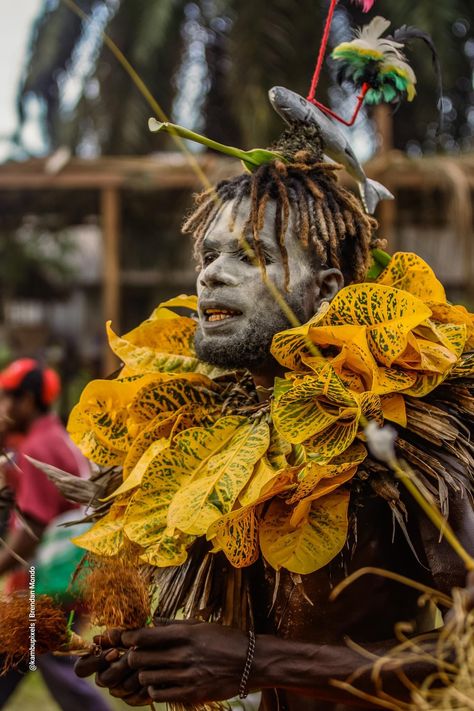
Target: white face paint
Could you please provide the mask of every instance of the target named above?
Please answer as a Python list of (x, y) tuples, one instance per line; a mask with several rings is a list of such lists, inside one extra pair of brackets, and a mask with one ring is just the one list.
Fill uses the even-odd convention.
[[(260, 267), (251, 259), (242, 243), (243, 230), (248, 218), (250, 203), (246, 198), (239, 207), (233, 231), (229, 228), (233, 201), (226, 202), (206, 235), (201, 250), (201, 269), (197, 281), (199, 327), (196, 336), (196, 350), (202, 360), (226, 367), (244, 367), (252, 370), (259, 369), (271, 360), (269, 351), (273, 335), (289, 326), (287, 319), (263, 280)], [(314, 313), (324, 295), (321, 286), (326, 274), (330, 280), (337, 275), (335, 293), (342, 284), (338, 270), (317, 270), (311, 263), (310, 256), (299, 240), (291, 217), (285, 241), (290, 278), (289, 291), (285, 292), (285, 269), (284, 262), (275, 238), (274, 221), (276, 206), (274, 202), (269, 202), (263, 228), (260, 233), (260, 240), (265, 259), (267, 275), (290, 306), (301, 323), (307, 321)], [(247, 233), (246, 240), (252, 247), (252, 237)]]

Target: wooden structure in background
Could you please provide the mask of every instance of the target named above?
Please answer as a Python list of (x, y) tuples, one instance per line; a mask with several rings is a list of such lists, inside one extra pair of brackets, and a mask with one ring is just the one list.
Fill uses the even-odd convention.
[[(94, 191), (99, 196), (99, 217), (102, 230), (104, 256), (102, 280), (102, 298), (103, 320), (112, 320), (116, 329), (120, 329), (120, 289), (123, 273), (120, 263), (121, 219), (123, 195), (126, 190), (130, 190), (147, 193), (172, 189), (189, 190), (189, 194), (201, 188), (200, 180), (181, 154), (164, 153), (154, 157), (133, 158), (102, 158), (95, 160), (69, 159), (57, 169), (50, 169), (56, 162), (53, 157), (0, 165), (0, 210), (3, 192), (20, 192), (37, 193), (55, 191), (67, 191), (71, 193), (70, 202), (74, 202), (74, 194)], [(234, 161), (204, 154), (196, 159), (200, 169), (211, 182), (222, 179), (226, 175), (239, 172), (238, 164)], [(103, 373), (110, 373), (117, 367), (117, 360), (106, 345), (103, 355)], [(21, 207), (24, 214), (34, 214), (38, 208), (33, 198)], [(125, 278), (140, 282), (145, 276), (128, 273)], [(156, 277), (152, 269), (149, 273), (149, 280)], [(22, 214), (18, 214), (18, 226), (20, 226)], [(67, 212), (69, 208), (66, 201), (63, 209)]]
[[(147, 286), (161, 277), (158, 270), (124, 269), (120, 256), (122, 213), (130, 192), (138, 199), (140, 195), (153, 195), (160, 191), (173, 190), (192, 193), (201, 187), (200, 181), (183, 155), (169, 152), (149, 157), (103, 158), (95, 160), (69, 159), (53, 170), (51, 158), (0, 165), (0, 216), (9, 213), (9, 227), (22, 225), (22, 216), (39, 212), (39, 196), (54, 191), (69, 191), (71, 197), (60, 205), (67, 225), (68, 211), (73, 209), (75, 195), (94, 193), (96, 197), (97, 211), (102, 229), (104, 260), (102, 279), (102, 296), (103, 320), (112, 319), (117, 330), (120, 326), (120, 286), (132, 282)], [(472, 196), (474, 189), (474, 155), (413, 159), (392, 150), (384, 150), (366, 166), (367, 174), (386, 185), (398, 199), (393, 203), (382, 203), (378, 211), (381, 235), (388, 238), (390, 250), (412, 249), (429, 258), (432, 266), (449, 280), (452, 276), (454, 287), (467, 294), (470, 305), (474, 305), (473, 223)], [(200, 168), (211, 183), (242, 172), (240, 163), (215, 154), (204, 154), (197, 158)], [(111, 372), (117, 363), (108, 348), (104, 352), (103, 373)], [(14, 211), (6, 196), (15, 192), (28, 195), (28, 203), (19, 201)], [(416, 244), (426, 232), (424, 224), (433, 221), (429, 238)], [(389, 127), (384, 126), (382, 115), (379, 127), (389, 145)], [(438, 252), (433, 247), (442, 237), (445, 243)], [(457, 251), (457, 266), (447, 264)], [(352, 181), (342, 172), (340, 178), (350, 186)], [(428, 241), (431, 245), (429, 254), (423, 253)], [(192, 275), (188, 286), (192, 289)]]

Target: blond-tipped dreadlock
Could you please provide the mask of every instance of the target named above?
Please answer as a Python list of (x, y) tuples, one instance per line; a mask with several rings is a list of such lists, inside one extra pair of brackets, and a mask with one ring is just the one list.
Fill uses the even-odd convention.
[(226, 202), (234, 200), (231, 222), (235, 220), (241, 201), (250, 198), (250, 210), (244, 233), (251, 234), (256, 255), (263, 270), (265, 264), (258, 235), (264, 225), (265, 211), (269, 200), (276, 201), (275, 224), (275, 236), (284, 262), (287, 287), (289, 281), (288, 264), (285, 242), (285, 238), (291, 211), (294, 216), (295, 224), (301, 243), (309, 252), (310, 259), (316, 257), (321, 266), (338, 268), (342, 271), (346, 284), (363, 280), (368, 269), (371, 249), (381, 244), (375, 236), (376, 221), (365, 213), (358, 199), (338, 184), (336, 174), (340, 166), (323, 162), (320, 157), (306, 150), (294, 153), (293, 162), (276, 161), (261, 165), (255, 172), (243, 174), (225, 181), (195, 196), (196, 208), (183, 224), (183, 232), (193, 234), (195, 239), (195, 251), (198, 256), (204, 236)]

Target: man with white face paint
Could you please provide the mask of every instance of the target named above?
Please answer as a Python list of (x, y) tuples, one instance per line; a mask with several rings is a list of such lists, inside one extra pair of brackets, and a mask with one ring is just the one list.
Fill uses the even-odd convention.
[[(262, 277), (261, 268), (256, 258), (253, 239), (246, 229), (250, 206), (246, 197), (239, 205), (234, 219), (232, 215), (233, 202), (225, 203), (207, 232), (200, 248), (199, 258), (201, 269), (197, 280), (199, 327), (195, 339), (196, 352), (202, 360), (227, 368), (248, 368), (259, 382), (272, 386), (277, 365), (270, 353), (270, 344), (275, 333), (288, 327), (288, 319)], [(300, 323), (304, 323), (316, 312), (321, 301), (331, 299), (344, 282), (340, 269), (318, 267), (316, 261), (308, 258), (307, 250), (300, 243), (295, 226), (295, 216), (291, 213), (285, 243), (288, 261), (289, 283), (285, 290), (285, 266), (274, 235), (276, 203), (268, 202), (267, 213), (259, 238), (265, 261), (266, 277), (278, 290)]]
[[(413, 511), (408, 524), (417, 546), (416, 557), (399, 531), (394, 536), (391, 514), (382, 498), (370, 495), (357, 512), (357, 532), (351, 548), (311, 575), (295, 576), (282, 568), (278, 573), (261, 558), (248, 572), (255, 634), (250, 637), (241, 630), (206, 622), (175, 623), (129, 632), (112, 631), (100, 641), (109, 648), (99, 658), (88, 657), (78, 662), (77, 671), (82, 676), (97, 671), (97, 681), (132, 706), (145, 705), (151, 701), (196, 704), (243, 695), (249, 690), (262, 690), (262, 708), (266, 711), (337, 711), (359, 705), (364, 708), (378, 707), (333, 686), (330, 679), (344, 680), (366, 664), (365, 657), (344, 643), (347, 635), (376, 654), (384, 654), (393, 646), (392, 631), (396, 622), (417, 616), (416, 594), (382, 578), (365, 578), (347, 589), (335, 602), (328, 601), (332, 587), (349, 573), (365, 566), (382, 566), (449, 591), (453, 585), (464, 583), (464, 567), (424, 522), (422, 526)], [(307, 321), (346, 284), (364, 280), (370, 262), (370, 250), (377, 245), (374, 220), (366, 215), (356, 199), (336, 183), (333, 166), (321, 163), (320, 156), (297, 151), (292, 164), (272, 163), (223, 183), (198, 197), (196, 210), (187, 220), (183, 229), (194, 234), (200, 269), (197, 281), (199, 322), (194, 345), (201, 360), (221, 367), (250, 370), (254, 383), (270, 391), (274, 378), (284, 371), (269, 352), (273, 336), (290, 325), (287, 307), (282, 308), (281, 298), (300, 323)], [(472, 549), (474, 534), (472, 513), (466, 497), (452, 495), (451, 520), (460, 538)], [(384, 690), (406, 700), (409, 695), (396, 670), (384, 672)], [(433, 670), (429, 661), (404, 667), (411, 679), (423, 679)], [(375, 692), (370, 668), (360, 674), (356, 685), (365, 693)], [(132, 648), (121, 657), (117, 647)], [(278, 300), (268, 282), (279, 290)]]

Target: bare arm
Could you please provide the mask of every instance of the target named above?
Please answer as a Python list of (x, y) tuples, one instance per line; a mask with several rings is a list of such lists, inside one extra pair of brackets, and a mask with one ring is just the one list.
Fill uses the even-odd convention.
[[(119, 694), (123, 683), (133, 675), (134, 690), (141, 688), (157, 701), (199, 702), (205, 700), (215, 700), (233, 697), (237, 692), (247, 652), (248, 642), (246, 635), (238, 630), (205, 623), (190, 625), (178, 623), (122, 633), (120, 646), (132, 647), (125, 658), (111, 663), (106, 670), (98, 674), (98, 682), (115, 690), (114, 696)], [(373, 695), (375, 691), (369, 661), (356, 651), (345, 646), (311, 644), (288, 640), (269, 635), (258, 635), (255, 657), (249, 682), (250, 688), (278, 688), (309, 697), (357, 706), (371, 707), (366, 700), (362, 702), (349, 693), (331, 685), (330, 679), (343, 680), (364, 668), (358, 675), (354, 685), (361, 691)], [(453, 585), (464, 585), (466, 575), (462, 565), (445, 542), (439, 542), (439, 533), (423, 521), (422, 537), (435, 586), (448, 593)], [(473, 524), (474, 517), (469, 499), (465, 496), (452, 501), (450, 521), (457, 535), (471, 551), (474, 545)], [(385, 668), (382, 675), (383, 688), (385, 692), (401, 700), (407, 700), (408, 693), (395, 668)], [(435, 665), (425, 662), (411, 663), (404, 667), (404, 674), (416, 684), (435, 671)], [(384, 655), (397, 644), (394, 639), (365, 646), (367, 650), (378, 656)], [(94, 659), (86, 658), (78, 663), (77, 672), (82, 676), (101, 670)], [(470, 589), (469, 598), (474, 605), (474, 591)], [(473, 576), (469, 577), (468, 585), (474, 586)], [(365, 600), (361, 604), (370, 604)]]

